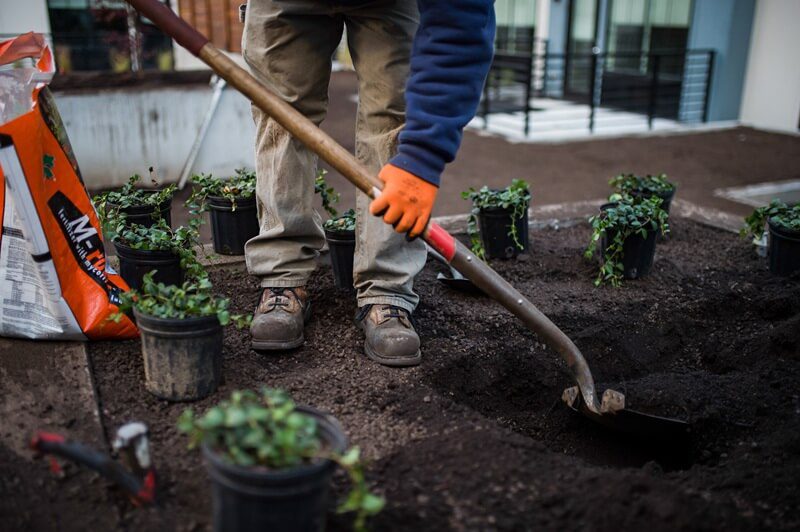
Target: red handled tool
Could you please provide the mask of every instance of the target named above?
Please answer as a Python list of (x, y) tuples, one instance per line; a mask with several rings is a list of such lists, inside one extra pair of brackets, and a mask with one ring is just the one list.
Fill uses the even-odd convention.
[(123, 489), (136, 505), (145, 505), (154, 502), (156, 489), (156, 476), (150, 457), (147, 429), (142, 423), (129, 423), (119, 428), (113, 446), (126, 464), (127, 468), (112, 459), (109, 455), (91, 448), (79, 442), (69, 441), (59, 434), (39, 432), (32, 439), (30, 445), (36, 453), (51, 455), (50, 469), (55, 473), (61, 472), (60, 466), (54, 457), (60, 457), (82, 465), (97, 472)]

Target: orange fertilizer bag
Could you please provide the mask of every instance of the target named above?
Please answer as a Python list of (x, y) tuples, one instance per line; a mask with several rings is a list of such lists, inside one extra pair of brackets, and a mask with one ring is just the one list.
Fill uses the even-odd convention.
[(36, 339), (90, 340), (135, 337), (138, 333), (132, 321), (125, 317), (117, 323), (108, 318), (118, 311), (119, 294), (129, 289), (120, 276), (107, 267), (100, 223), (85, 187), (62, 122), (47, 86), (54, 72), (52, 55), (41, 34), (28, 33), (12, 40), (0, 42), (0, 218), (3, 224), (0, 239), (0, 335)]

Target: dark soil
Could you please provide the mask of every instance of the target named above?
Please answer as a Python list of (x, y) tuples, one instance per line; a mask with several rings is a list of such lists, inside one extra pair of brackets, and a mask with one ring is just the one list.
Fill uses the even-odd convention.
[[(630, 406), (646, 412), (678, 417), (692, 422), (688, 445), (633, 439), (610, 433), (566, 408), (560, 401), (561, 390), (572, 385), (560, 360), (502, 308), (487, 299), (454, 292), (435, 281), (439, 266), (431, 262), (416, 283), (423, 300), (416, 314), (423, 343), (424, 361), (417, 369), (391, 369), (374, 364), (362, 354), (362, 336), (353, 323), (356, 302), (334, 289), (331, 271), (325, 266), (313, 277), (310, 287), (315, 309), (304, 348), (281, 356), (252, 353), (247, 333), (228, 328), (225, 343), (225, 382), (217, 394), (192, 406), (201, 411), (236, 388), (285, 387), (298, 401), (333, 412), (369, 460), (368, 479), (389, 500), (386, 509), (372, 521), (374, 530), (734, 530), (797, 529), (800, 525), (800, 386), (800, 278), (774, 278), (746, 242), (735, 236), (679, 219), (672, 237), (659, 244), (651, 276), (616, 289), (592, 287), (594, 265), (580, 259), (589, 231), (587, 226), (532, 232), (530, 256), (492, 264), (570, 335), (586, 356), (602, 391), (607, 385), (625, 393)], [(162, 493), (158, 506), (138, 510), (116, 495), (119, 530), (203, 530), (210, 524), (210, 488), (198, 453), (185, 451), (186, 439), (175, 430), (175, 419), (186, 406), (158, 400), (145, 392), (139, 341), (91, 344), (90, 348), (104, 421), (108, 431), (133, 418), (149, 424)], [(259, 296), (258, 282), (239, 269), (215, 270), (213, 280), (238, 312), (251, 312)], [(88, 520), (63, 526), (67, 530), (83, 530), (100, 500), (69, 499)], [(348, 530), (351, 519), (330, 513), (329, 530)], [(335, 494), (341, 498), (347, 485), (337, 474)]]

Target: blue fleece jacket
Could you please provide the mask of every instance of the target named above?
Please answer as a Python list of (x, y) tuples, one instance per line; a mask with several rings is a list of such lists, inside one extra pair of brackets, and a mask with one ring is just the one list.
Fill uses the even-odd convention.
[(473, 117), (476, 112), (484, 82), (492, 59), (495, 29), (494, 0), (418, 0), (420, 24), (415, 37), (410, 62), (410, 74), (406, 88), (406, 124), (399, 136), (398, 154), (389, 162), (437, 186), (445, 166), (454, 159), (461, 142), (463, 128)]

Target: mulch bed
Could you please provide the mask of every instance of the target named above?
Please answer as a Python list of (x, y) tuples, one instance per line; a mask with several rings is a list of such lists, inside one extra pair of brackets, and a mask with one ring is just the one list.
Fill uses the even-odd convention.
[[(681, 449), (613, 434), (570, 411), (560, 401), (561, 390), (572, 385), (562, 362), (506, 311), (488, 299), (454, 292), (435, 281), (438, 265), (430, 262), (416, 283), (423, 300), (416, 314), (423, 343), (424, 362), (415, 369), (391, 369), (374, 364), (362, 354), (362, 336), (354, 324), (355, 300), (334, 289), (330, 268), (321, 268), (310, 284), (315, 310), (303, 348), (280, 356), (252, 353), (247, 333), (228, 328), (225, 343), (225, 382), (217, 394), (192, 406), (201, 411), (237, 388), (285, 387), (298, 401), (333, 412), (369, 460), (368, 479), (389, 500), (386, 509), (372, 521), (374, 530), (738, 530), (792, 529), (800, 526), (798, 483), (800, 476), (800, 278), (781, 279), (772, 276), (748, 244), (734, 235), (678, 219), (672, 237), (660, 243), (651, 276), (616, 289), (592, 287), (594, 265), (580, 258), (590, 230), (585, 226), (532, 232), (532, 253), (515, 261), (492, 264), (575, 340), (588, 360), (601, 390), (610, 385), (626, 394), (630, 406), (651, 413), (680, 417), (692, 423), (691, 442)], [(185, 451), (186, 439), (175, 430), (175, 419), (186, 406), (158, 400), (145, 392), (139, 341), (90, 344), (90, 352), (106, 429), (134, 419), (148, 423), (162, 491), (158, 506), (137, 510), (119, 496), (113, 498), (120, 530), (203, 530), (210, 526), (210, 488), (198, 453)], [(259, 297), (258, 282), (239, 268), (216, 269), (211, 277), (238, 312), (251, 312)], [(64, 530), (84, 530), (80, 515), (90, 515), (101, 501), (73, 497), (75, 521), (61, 524)], [(349, 530), (350, 518), (334, 514), (332, 500), (329, 530)], [(347, 486), (339, 473), (333, 493), (340, 498)]]

